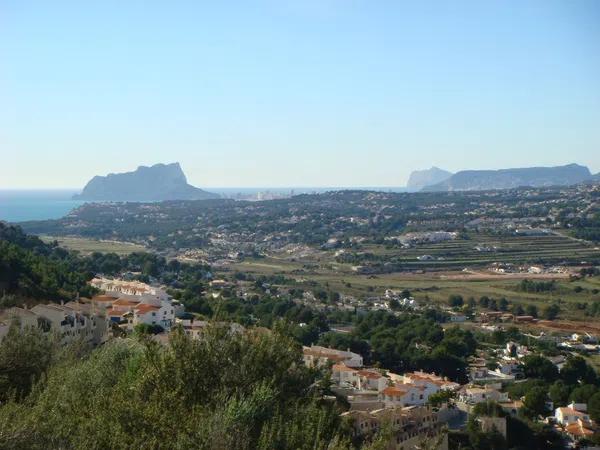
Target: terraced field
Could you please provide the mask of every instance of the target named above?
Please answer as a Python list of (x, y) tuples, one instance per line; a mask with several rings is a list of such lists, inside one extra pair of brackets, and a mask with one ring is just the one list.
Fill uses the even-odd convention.
[[(480, 235), (472, 235), (468, 238), (406, 249), (391, 249), (381, 245), (365, 245), (356, 252), (368, 252), (374, 254), (374, 259), (366, 263), (394, 261), (400, 268), (390, 273), (359, 274), (352, 270), (353, 264), (336, 262), (332, 251), (319, 253), (318, 257), (302, 258), (270, 257), (258, 259), (248, 259), (228, 267), (230, 271), (241, 271), (258, 275), (280, 274), (297, 281), (304, 289), (313, 289), (311, 283), (317, 283), (330, 289), (360, 298), (384, 294), (386, 289), (400, 290), (408, 289), (419, 301), (446, 304), (449, 295), (461, 295), (465, 298), (486, 296), (497, 299), (504, 297), (516, 304), (537, 306), (540, 311), (548, 304), (559, 303), (561, 307), (561, 318), (569, 320), (584, 320), (584, 312), (578, 309), (578, 304), (600, 301), (600, 277), (571, 280), (568, 274), (550, 274), (536, 275), (527, 273), (503, 275), (486, 271), (485, 267), (494, 262), (509, 262), (517, 264), (561, 264), (575, 266), (583, 262), (600, 261), (600, 250), (596, 247), (581, 241), (558, 235), (533, 236), (529, 237)], [(519, 289), (520, 281), (526, 279), (556, 280), (556, 289), (549, 292), (524, 292)], [(479, 245), (498, 248), (492, 252), (479, 252), (474, 248)], [(426, 254), (443, 260), (418, 261), (417, 257)], [(469, 272), (462, 272), (465, 267), (469, 268)]]
[[(464, 267), (483, 266), (496, 262), (513, 263), (530, 263), (572, 265), (600, 261), (600, 248), (591, 244), (560, 235), (530, 236), (506, 236), (484, 235), (470, 235), (468, 239), (462, 239), (432, 244), (419, 245), (411, 248), (403, 249), (389, 249), (382, 245), (367, 245), (360, 251), (372, 253), (376, 259), (401, 265), (402, 269), (408, 270), (423, 269), (456, 269)], [(425, 255), (430, 255), (434, 259), (421, 261), (417, 259)], [(475, 248), (479, 246), (494, 249), (490, 251), (480, 251)]]

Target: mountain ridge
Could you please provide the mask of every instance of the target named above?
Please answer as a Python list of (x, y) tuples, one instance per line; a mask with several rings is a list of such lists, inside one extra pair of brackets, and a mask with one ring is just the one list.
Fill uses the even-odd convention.
[(444, 181), (424, 187), (422, 191), (465, 191), (507, 189), (524, 186), (529, 187), (537, 187), (571, 185), (584, 182), (593, 176), (587, 167), (573, 163), (561, 166), (516, 168), (493, 170), (463, 170), (456, 173)]
[(198, 200), (219, 198), (218, 194), (208, 192), (190, 185), (179, 163), (175, 162), (168, 164), (159, 163), (152, 166), (140, 166), (134, 171), (119, 173), (111, 173), (105, 176), (94, 176), (86, 185), (81, 193), (72, 197), (76, 200), (105, 201), (153, 201), (176, 200)]
[(413, 189), (419, 189), (442, 182), (446, 180), (453, 175), (451, 172), (441, 169), (433, 165), (430, 169), (418, 170), (412, 171), (407, 182), (407, 187)]

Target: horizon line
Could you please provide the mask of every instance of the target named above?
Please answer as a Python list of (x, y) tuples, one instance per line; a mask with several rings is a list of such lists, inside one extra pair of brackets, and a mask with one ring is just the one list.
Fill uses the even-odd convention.
[[(279, 186), (201, 186), (191, 185), (203, 190), (220, 189), (301, 189), (359, 189), (378, 188), (382, 189), (405, 188), (410, 188), (405, 185), (371, 185), (349, 186), (338, 186), (332, 185), (314, 186), (310, 185), (306, 186), (287, 186), (283, 185)], [(0, 187), (0, 191), (82, 191), (84, 188), (58, 187)]]

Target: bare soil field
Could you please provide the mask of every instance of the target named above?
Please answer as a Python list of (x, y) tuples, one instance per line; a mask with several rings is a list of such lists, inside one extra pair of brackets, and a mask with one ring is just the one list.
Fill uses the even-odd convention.
[(486, 280), (493, 281), (516, 280), (521, 280), (525, 279), (532, 280), (538, 280), (567, 279), (574, 273), (545, 273), (541, 274), (523, 273), (515, 273), (499, 274), (487, 271), (470, 271), (464, 272), (447, 272), (439, 275), (439, 279), (456, 280), (462, 280), (466, 281), (473, 280)]
[(576, 332), (580, 333), (585, 332), (595, 335), (600, 336), (600, 322), (582, 321), (573, 321), (557, 320), (553, 321), (541, 320), (531, 326), (557, 331), (568, 332)]
[(47, 236), (38, 236), (45, 242), (50, 242), (57, 241), (60, 246), (72, 250), (80, 251), (83, 254), (89, 254), (94, 252), (107, 253), (115, 253), (119, 255), (126, 255), (135, 252), (142, 252), (147, 250), (144, 246), (132, 243), (109, 240), (99, 240), (74, 237), (59, 237)]

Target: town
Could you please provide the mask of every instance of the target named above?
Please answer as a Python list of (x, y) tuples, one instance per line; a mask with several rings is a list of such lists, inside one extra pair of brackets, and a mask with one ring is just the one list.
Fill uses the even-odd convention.
[[(340, 418), (350, 425), (352, 440), (367, 441), (391, 425), (390, 448), (420, 448), (427, 443), (436, 443), (432, 448), (451, 449), (468, 436), (478, 435), (510, 443), (510, 430), (523, 420), (540, 427), (562, 446), (584, 446), (598, 434), (597, 422), (600, 418), (600, 380), (587, 361), (599, 354), (598, 335), (586, 332), (542, 332), (538, 326), (537, 313), (516, 315), (504, 308), (497, 311), (486, 309), (478, 313), (464, 310), (462, 298), (449, 298), (448, 305), (435, 309), (410, 293), (387, 289), (381, 297), (357, 301), (340, 294), (332, 301), (317, 289), (310, 291), (286, 287), (285, 279), (252, 282), (243, 277), (217, 278), (207, 271), (204, 298), (227, 309), (226, 300), (234, 293), (243, 303), (261, 306), (261, 298), (272, 297), (291, 302), (287, 308), (306, 307), (304, 315), (311, 323), (296, 321), (305, 366), (316, 373), (318, 379), (331, 380), (322, 398), (340, 405)], [(128, 278), (97, 276), (88, 282), (94, 293), (89, 298), (81, 296), (67, 302), (9, 307), (3, 312), (0, 324), (0, 339), (5, 338), (16, 325), (19, 329), (35, 328), (57, 337), (64, 347), (81, 341), (95, 348), (129, 336), (145, 336), (163, 346), (168, 346), (172, 335), (179, 330), (191, 339), (202, 341), (215, 325), (232, 335), (242, 335), (257, 328), (269, 333), (273, 325), (261, 318), (239, 324), (233, 316), (216, 321), (194, 311), (186, 311), (186, 300), (180, 291), (158, 283), (144, 283), (125, 273)], [(417, 324), (424, 317), (436, 317), (434, 321), (442, 324), (443, 339), (407, 341), (409, 345), (431, 351), (458, 332), (459, 342), (473, 340), (473, 348), (452, 354), (464, 356), (465, 364), (461, 372), (454, 363), (431, 371), (432, 363), (416, 359), (401, 373), (385, 365), (385, 353), (376, 347), (372, 337), (368, 346), (357, 341), (356, 329), (361, 327), (361, 322), (333, 323), (332, 319), (340, 314), (400, 318), (394, 327), (403, 328), (402, 319)], [(311, 338), (306, 332), (319, 320), (310, 310), (318, 311), (329, 324)], [(336, 342), (347, 342), (348, 346), (365, 348), (366, 354), (335, 346)]]

